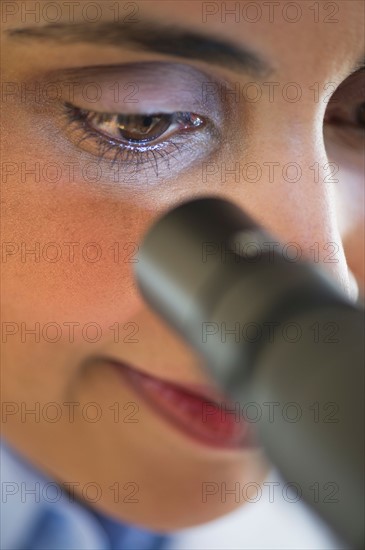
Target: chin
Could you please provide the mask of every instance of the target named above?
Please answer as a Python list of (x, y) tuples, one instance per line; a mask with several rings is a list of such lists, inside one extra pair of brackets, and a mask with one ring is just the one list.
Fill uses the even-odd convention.
[[(205, 470), (191, 472), (190, 476), (182, 470), (182, 465), (177, 469), (173, 480), (170, 473), (168, 480), (164, 479), (163, 475), (155, 476), (151, 468), (151, 479), (149, 483), (144, 479), (139, 501), (133, 504), (121, 503), (116, 503), (111, 500), (99, 502), (98, 506), (102, 506), (102, 511), (122, 522), (153, 531), (164, 533), (169, 533), (207, 523), (232, 512), (246, 503), (245, 496), (247, 491), (242, 489), (249, 484), (261, 485), (265, 479), (270, 467), (260, 452), (257, 450), (249, 456), (245, 456), (235, 463), (229, 466), (222, 461), (214, 465), (207, 464)], [(238, 487), (237, 493), (232, 494), (233, 487)], [(228, 492), (224, 498), (224, 486)]]

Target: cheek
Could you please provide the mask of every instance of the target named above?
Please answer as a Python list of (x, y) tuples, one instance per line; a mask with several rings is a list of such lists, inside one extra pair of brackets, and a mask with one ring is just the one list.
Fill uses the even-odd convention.
[(152, 215), (120, 200), (116, 201), (91, 197), (84, 193), (63, 193), (61, 186), (51, 191), (45, 185), (41, 190), (28, 187), (21, 199), (10, 197), (7, 217), (4, 221), (4, 242), (3, 246), (4, 286), (7, 297), (6, 311), (20, 321), (32, 320), (41, 322), (96, 322), (103, 326), (128, 318), (141, 304), (134, 282), (133, 271), (137, 260), (138, 244)]
[(52, 190), (38, 183), (11, 193), (7, 190), (7, 214), (3, 220), (3, 286), (2, 315), (4, 351), (7, 364), (13, 368), (4, 369), (7, 380), (6, 385), (8, 398), (39, 399), (40, 387), (52, 400), (60, 399), (65, 387), (87, 355), (97, 352), (128, 335), (133, 328), (123, 326), (143, 305), (134, 284), (133, 269), (138, 243), (148, 217), (139, 209), (120, 201), (112, 202), (74, 191), (69, 193), (60, 187)]

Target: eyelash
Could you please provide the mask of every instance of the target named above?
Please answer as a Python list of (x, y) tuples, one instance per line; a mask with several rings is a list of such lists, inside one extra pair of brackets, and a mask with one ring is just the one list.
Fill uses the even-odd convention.
[[(83, 142), (89, 142), (97, 148), (97, 156), (101, 159), (108, 159), (113, 167), (118, 162), (125, 166), (131, 166), (135, 174), (146, 167), (151, 167), (156, 177), (159, 177), (159, 162), (165, 161), (170, 170), (170, 158), (177, 160), (175, 154), (180, 154), (182, 146), (186, 149), (194, 151), (194, 147), (191, 143), (191, 133), (201, 131), (210, 124), (203, 116), (188, 112), (176, 112), (169, 114), (172, 120), (167, 130), (159, 137), (141, 144), (119, 140), (103, 133), (90, 125), (90, 119), (108, 114), (99, 112), (85, 110), (68, 103), (64, 103), (63, 108), (67, 129), (71, 132), (80, 132), (80, 138), (77, 142), (77, 147)], [(170, 137), (172, 125), (179, 126), (174, 138)], [(118, 116), (118, 112), (109, 116)], [(195, 122), (199, 120), (199, 125)], [(164, 136), (168, 134), (168, 139)]]

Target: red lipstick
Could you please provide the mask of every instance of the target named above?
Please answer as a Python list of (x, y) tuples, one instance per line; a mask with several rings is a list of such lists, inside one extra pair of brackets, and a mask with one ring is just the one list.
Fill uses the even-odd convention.
[(134, 368), (121, 363), (112, 363), (133, 388), (154, 410), (177, 428), (204, 444), (219, 448), (234, 449), (257, 447), (251, 424), (242, 417), (239, 403), (230, 403), (221, 396), (215, 390), (205, 389), (201, 390), (198, 386), (186, 386), (178, 383), (168, 382), (140, 371)]

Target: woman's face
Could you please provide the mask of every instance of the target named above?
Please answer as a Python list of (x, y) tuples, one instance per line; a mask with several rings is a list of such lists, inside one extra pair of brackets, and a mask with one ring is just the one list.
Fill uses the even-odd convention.
[[(348, 264), (360, 281), (363, 274), (362, 144), (364, 127), (363, 73), (359, 72), (364, 49), (364, 14), (362, 1), (313, 2), (205, 2), (180, 1), (128, 2), (53, 2), (32, 14), (24, 2), (3, 2), (3, 99), (2, 193), (3, 197), (3, 435), (15, 448), (59, 481), (73, 485), (76, 495), (120, 519), (155, 529), (170, 530), (208, 521), (237, 507), (244, 498), (221, 498), (221, 488), (262, 481), (268, 468), (260, 448), (239, 448), (219, 442), (208, 444), (179, 428), (119, 372), (112, 363), (127, 364), (154, 379), (189, 387), (197, 394), (212, 386), (195, 354), (144, 304), (134, 282), (133, 270), (140, 240), (157, 217), (184, 199), (213, 194), (232, 200), (286, 244), (294, 242), (304, 256), (321, 264), (350, 295)], [(208, 484), (217, 490), (215, 496), (203, 497)], [(349, 245), (346, 262), (343, 241)], [(196, 412), (196, 424), (203, 423)]]

